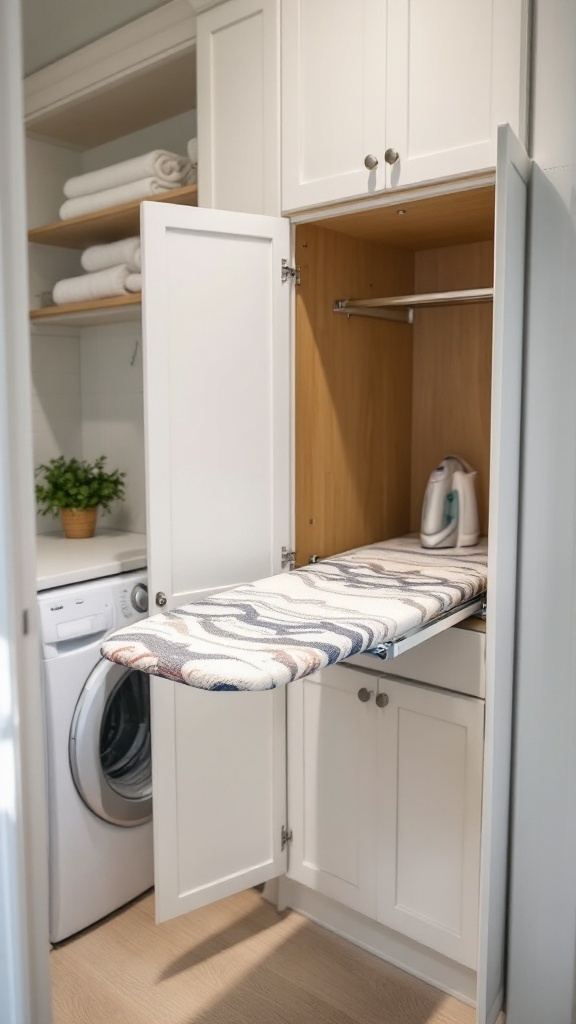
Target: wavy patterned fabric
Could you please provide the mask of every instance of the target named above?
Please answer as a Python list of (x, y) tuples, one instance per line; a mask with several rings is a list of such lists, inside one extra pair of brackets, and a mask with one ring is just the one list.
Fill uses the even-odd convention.
[(487, 591), (487, 547), (483, 543), (472, 548), (424, 550), (415, 535), (356, 549), (297, 570), (251, 583), (151, 617), (110, 635), (102, 646), (102, 655), (117, 663), (207, 690), (262, 690), (276, 687), (306, 676), (314, 671), (408, 634)]

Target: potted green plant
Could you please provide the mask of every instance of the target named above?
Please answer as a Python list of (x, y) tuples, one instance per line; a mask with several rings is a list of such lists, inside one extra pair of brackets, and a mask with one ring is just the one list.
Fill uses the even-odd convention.
[(116, 469), (107, 473), (105, 469), (106, 456), (102, 455), (92, 463), (74, 458), (68, 459), (61, 456), (37, 467), (36, 474), (40, 479), (35, 488), (36, 498), (41, 515), (60, 515), (65, 536), (69, 538), (83, 538), (93, 536), (98, 508), (105, 514), (109, 513), (112, 501), (124, 499), (124, 479), (126, 474)]

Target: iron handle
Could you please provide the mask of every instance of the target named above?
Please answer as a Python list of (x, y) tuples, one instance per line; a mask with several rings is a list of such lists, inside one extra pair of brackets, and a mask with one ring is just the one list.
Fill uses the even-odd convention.
[(156, 593), (155, 600), (157, 607), (164, 607), (167, 603), (167, 596), (162, 592), (160, 591)]
[(379, 693), (376, 698), (376, 705), (380, 708), (386, 707), (389, 703), (389, 696), (385, 693)]
[(375, 169), (378, 165), (378, 160), (376, 156), (372, 154), (367, 154), (364, 160), (365, 167), (369, 170)]
[(385, 152), (385, 160), (388, 164), (392, 165), (397, 162), (399, 158), (399, 154), (396, 150), (392, 148), (388, 148)]
[(361, 702), (365, 703), (369, 701), (372, 695), (373, 691), (369, 690), (365, 687), (362, 687), (358, 692), (358, 698)]

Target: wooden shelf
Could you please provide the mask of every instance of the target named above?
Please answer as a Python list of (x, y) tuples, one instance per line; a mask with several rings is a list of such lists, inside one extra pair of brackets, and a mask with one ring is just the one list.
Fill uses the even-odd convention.
[(30, 317), (32, 323), (38, 323), (63, 324), (71, 326), (86, 326), (113, 321), (122, 322), (140, 319), (141, 311), (141, 292), (129, 295), (117, 296), (92, 301), (66, 304), (31, 310)]
[(198, 186), (194, 184), (155, 195), (137, 201), (68, 220), (59, 221), (30, 230), (28, 236), (29, 242), (81, 250), (91, 245), (105, 243), (140, 234), (140, 206), (143, 201), (162, 202), (193, 206), (197, 205)]

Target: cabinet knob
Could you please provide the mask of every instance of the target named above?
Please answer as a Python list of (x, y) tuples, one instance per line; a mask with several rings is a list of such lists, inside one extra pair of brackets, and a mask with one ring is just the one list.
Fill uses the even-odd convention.
[(386, 707), (389, 703), (389, 696), (385, 693), (379, 693), (376, 698), (376, 705), (380, 708)]
[(358, 699), (362, 702), (368, 702), (372, 695), (373, 691), (369, 690), (365, 687), (362, 687), (358, 692)]
[(378, 160), (376, 156), (372, 154), (368, 154), (364, 160), (365, 167), (369, 170), (375, 169), (378, 165)]
[(161, 591), (156, 593), (155, 600), (157, 607), (164, 607), (167, 603), (167, 596)]
[(392, 165), (397, 162), (399, 158), (399, 154), (396, 150), (392, 148), (388, 148), (385, 152), (385, 160), (388, 164)]

